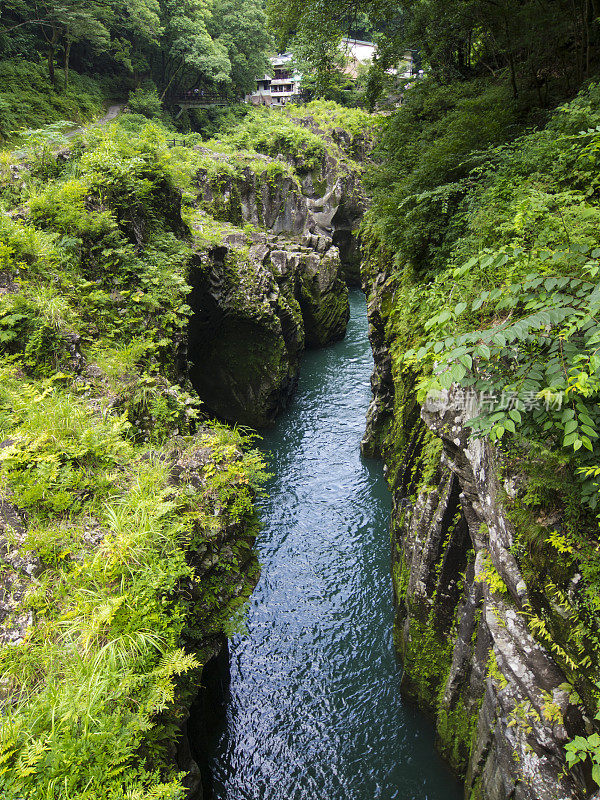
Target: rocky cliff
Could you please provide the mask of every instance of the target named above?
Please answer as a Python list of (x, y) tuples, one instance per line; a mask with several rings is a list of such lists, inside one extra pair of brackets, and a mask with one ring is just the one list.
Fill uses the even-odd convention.
[[(192, 222), (196, 253), (190, 275), (193, 316), (190, 326), (189, 357), (193, 364), (190, 378), (206, 406), (219, 417), (260, 428), (269, 424), (286, 405), (297, 382), (301, 353), (305, 347), (323, 346), (344, 336), (349, 313), (347, 285), (357, 283), (360, 255), (355, 232), (366, 205), (359, 169), (344, 150), (313, 123), (327, 145), (322, 154), (308, 165), (297, 158), (270, 157), (262, 154), (247, 154), (232, 166), (231, 159), (206, 148), (199, 148), (207, 164), (196, 174), (197, 212)], [(204, 235), (208, 219), (219, 227), (218, 241)], [(352, 137), (337, 137), (351, 151)]]
[(190, 277), (192, 288), (190, 304), (194, 312), (190, 325), (189, 346), (192, 382), (206, 406), (220, 417), (256, 427), (268, 425), (288, 402), (297, 382), (301, 354), (305, 346), (322, 345), (343, 337), (349, 313), (347, 288), (340, 276), (339, 250), (323, 237), (313, 246), (310, 234), (296, 239), (282, 239), (259, 231), (224, 234), (222, 245), (198, 251)]
[[(582, 625), (569, 604), (581, 587), (581, 576), (566, 566), (551, 541), (560, 529), (560, 518), (536, 507), (534, 520), (521, 501), (531, 484), (518, 460), (482, 439), (474, 439), (464, 423), (478, 412), (456, 386), (419, 406), (411, 375), (397, 372), (391, 354), (394, 341), (390, 319), (395, 285), (382, 268), (366, 277), (371, 340), (375, 357), (372, 400), (362, 449), (366, 456), (383, 455), (393, 495), (392, 534), (393, 581), (396, 604), (395, 642), (403, 662), (403, 691), (435, 716), (439, 749), (465, 780), (465, 797), (471, 800), (562, 800), (591, 797), (596, 788), (588, 769), (566, 769), (565, 744), (578, 735), (590, 735), (595, 711), (594, 672), (586, 667), (588, 647), (582, 634), (578, 645), (572, 632)], [(535, 525), (537, 547), (524, 546), (523, 527)]]

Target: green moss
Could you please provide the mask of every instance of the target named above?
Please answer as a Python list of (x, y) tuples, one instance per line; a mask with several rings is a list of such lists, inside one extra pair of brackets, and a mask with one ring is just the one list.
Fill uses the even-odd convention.
[(443, 450), (443, 441), (431, 431), (427, 430), (423, 439), (421, 458), (421, 487), (435, 487), (437, 481), (439, 476), (440, 466), (440, 460)]
[(301, 288), (300, 303), (304, 324), (307, 346), (322, 346), (330, 342), (343, 337), (349, 316), (349, 309), (348, 290), (344, 282), (337, 278), (331, 290), (322, 294), (315, 279), (314, 286), (304, 281)]
[(392, 564), (392, 576), (394, 595), (397, 602), (401, 602), (405, 599), (407, 591), (410, 572), (402, 551), (400, 546), (396, 541), (395, 548), (395, 552)]
[(437, 711), (436, 700), (441, 684), (448, 672), (450, 666), (452, 650), (452, 644), (448, 636), (435, 630), (431, 619), (423, 623), (411, 616), (409, 623), (409, 630), (406, 639), (401, 635), (401, 653), (404, 667), (403, 684), (406, 690), (424, 707), (433, 712)]
[(442, 754), (459, 774), (464, 775), (467, 769), (477, 729), (480, 702), (469, 710), (461, 696), (452, 710), (441, 708), (437, 714), (436, 727), (438, 746)]
[(320, 197), (324, 196), (327, 190), (327, 183), (326, 178), (322, 177), (321, 170), (316, 169), (312, 171), (311, 177), (313, 186), (316, 194)]
[[(443, 705), (446, 679), (441, 684), (438, 696), (438, 707), (436, 719), (436, 729), (438, 746), (442, 754), (449, 762), (459, 775), (465, 775), (469, 764), (472, 750), (475, 744), (479, 713), (484, 696), (478, 699), (469, 697), (468, 703), (461, 694), (450, 709)], [(488, 673), (498, 680), (501, 686), (506, 684), (504, 677), (499, 671), (492, 651), (490, 657)], [(474, 649), (477, 638), (481, 612), (479, 612), (476, 617), (471, 643)], [(463, 687), (464, 691), (469, 692), (471, 687)], [(491, 672), (493, 665), (496, 671)]]
[(508, 681), (502, 672), (500, 671), (494, 651), (491, 649), (488, 661), (488, 670), (487, 672), (488, 676), (492, 678), (494, 682), (500, 690), (504, 688), (508, 685)]
[(474, 783), (470, 792), (468, 800), (485, 800), (483, 793), (483, 779), (480, 775)]

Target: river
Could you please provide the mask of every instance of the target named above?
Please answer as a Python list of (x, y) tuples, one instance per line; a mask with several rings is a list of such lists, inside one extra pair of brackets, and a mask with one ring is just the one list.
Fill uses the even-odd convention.
[(231, 685), (225, 720), (210, 744), (214, 800), (461, 800), (461, 788), (434, 749), (434, 727), (418, 710), (402, 701), (399, 688), (401, 672), (393, 652), (389, 530), (390, 499), (380, 463), (361, 459), (359, 449), (370, 393), (372, 358), (368, 341), (365, 302), (361, 292), (351, 292), (351, 318), (345, 340), (327, 348), (305, 354), (298, 391), (290, 407), (265, 436), (262, 444), (273, 474), (262, 509), (263, 529), (257, 543), (263, 570), (251, 602), (247, 634), (232, 641)]

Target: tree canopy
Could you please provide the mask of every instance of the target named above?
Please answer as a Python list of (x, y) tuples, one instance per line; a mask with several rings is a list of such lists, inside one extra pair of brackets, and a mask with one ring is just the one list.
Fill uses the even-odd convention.
[(418, 50), (430, 71), (443, 80), (462, 79), (484, 76), (506, 77), (516, 98), (524, 88), (534, 86), (541, 104), (550, 102), (553, 84), (562, 83), (571, 92), (591, 73), (599, 38), (597, 21), (599, 14), (596, 0), (476, 0), (356, 0), (290, 0), (269, 0), (270, 19), (282, 45), (310, 40), (315, 54), (314, 69), (319, 68), (317, 39), (330, 40), (335, 33), (339, 36), (350, 34), (367, 17), (373, 37), (380, 45), (376, 66), (385, 70), (399, 59), (405, 49)]
[(78, 0), (0, 0), (0, 57), (21, 56), (30, 60), (46, 59), (51, 82), (56, 82), (55, 69), (57, 62), (62, 66), (64, 86), (68, 84), (71, 63), (84, 72), (125, 72), (135, 78), (151, 77), (162, 92), (186, 88), (198, 84), (218, 84), (221, 89), (239, 93), (248, 91), (255, 79), (267, 66), (267, 54), (272, 44), (262, 0), (88, 0), (84, 3)]

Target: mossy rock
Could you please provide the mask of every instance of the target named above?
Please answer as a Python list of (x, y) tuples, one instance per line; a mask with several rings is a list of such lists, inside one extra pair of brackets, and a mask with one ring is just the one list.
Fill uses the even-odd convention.
[(248, 320), (225, 317), (214, 336), (198, 351), (191, 350), (189, 356), (193, 363), (191, 374), (193, 383), (208, 410), (221, 418), (257, 428), (268, 426), (287, 403), (297, 381), (297, 363), (290, 358), (282, 336)]

